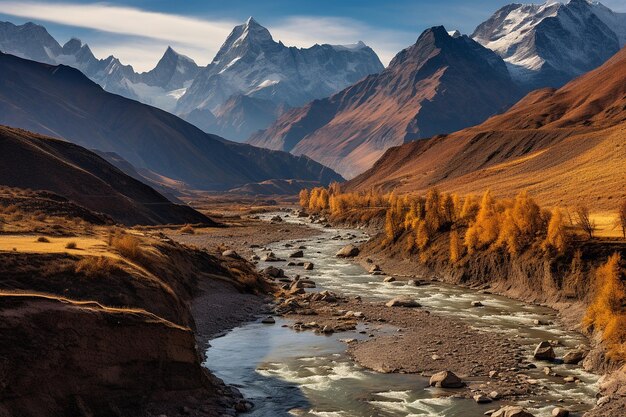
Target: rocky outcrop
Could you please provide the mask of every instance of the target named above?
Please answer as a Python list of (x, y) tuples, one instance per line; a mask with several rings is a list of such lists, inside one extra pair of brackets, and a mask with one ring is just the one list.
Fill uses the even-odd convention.
[[(0, 337), (3, 341), (1, 370), (3, 381), (0, 390), (0, 409), (15, 417), (70, 415), (80, 409), (83, 415), (107, 416), (113, 414), (117, 408), (128, 415), (167, 392), (192, 393), (214, 397), (196, 351), (193, 332), (189, 328), (177, 325), (143, 310), (108, 308), (94, 302), (78, 302), (60, 298), (36, 296), (11, 296), (2, 294), (3, 314), (0, 323)], [(28, 364), (28, 371), (15, 369), (16, 364)]]

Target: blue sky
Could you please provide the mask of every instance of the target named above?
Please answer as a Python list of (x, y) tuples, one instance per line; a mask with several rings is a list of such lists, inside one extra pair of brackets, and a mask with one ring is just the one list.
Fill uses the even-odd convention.
[[(101, 58), (112, 54), (141, 71), (148, 70), (154, 66), (168, 45), (194, 59), (198, 64), (207, 65), (234, 25), (241, 23), (251, 16), (268, 28), (276, 40), (281, 40), (288, 46), (308, 47), (316, 43), (346, 44), (362, 40), (373, 48), (385, 65), (401, 49), (413, 43), (424, 29), (436, 25), (444, 25), (449, 30), (457, 29), (464, 33), (471, 33), (476, 25), (488, 18), (495, 10), (514, 1), (500, 0), (476, 0), (472, 1), (454, 0), (399, 0), (395, 1), (349, 0), (323, 0), (309, 1), (291, 0), (257, 1), (243, 0), (110, 0), (106, 2), (42, 0), (0, 0), (0, 19), (18, 24), (31, 21), (44, 25), (55, 38), (62, 44), (71, 37), (77, 37), (88, 43), (97, 57)], [(602, 3), (616, 11), (626, 11), (626, 0), (607, 0)]]

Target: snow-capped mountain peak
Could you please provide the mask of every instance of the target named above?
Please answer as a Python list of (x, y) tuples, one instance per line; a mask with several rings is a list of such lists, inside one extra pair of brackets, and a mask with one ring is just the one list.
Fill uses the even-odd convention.
[(310, 100), (331, 94), (369, 74), (380, 71), (383, 67), (375, 53), (361, 41), (351, 45), (334, 46), (330, 45), (315, 45), (309, 48), (288, 47), (274, 40), (269, 30), (251, 17), (244, 23), (235, 27), (229, 35), (210, 65), (199, 74), (179, 102), (177, 109), (183, 115), (199, 108), (216, 112), (231, 96), (241, 94), (267, 100), (273, 100), (276, 104), (292, 106), (303, 104)]
[(472, 38), (486, 47), (493, 50), (505, 60), (513, 78), (519, 83), (530, 89), (545, 86), (559, 86), (573, 78), (598, 66), (619, 50), (620, 45), (626, 41), (626, 14), (615, 13), (599, 3), (586, 0), (571, 0), (565, 4), (554, 1), (548, 1), (543, 4), (511, 4), (503, 7), (494, 13), (491, 18), (480, 24), (472, 34)]

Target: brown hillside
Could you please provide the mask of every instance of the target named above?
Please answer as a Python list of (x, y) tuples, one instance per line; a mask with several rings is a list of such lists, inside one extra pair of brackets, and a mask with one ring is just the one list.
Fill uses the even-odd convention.
[(500, 195), (512, 195), (525, 188), (546, 204), (568, 204), (584, 202), (598, 209), (614, 209), (615, 198), (626, 196), (626, 49), (623, 49), (604, 65), (557, 90), (538, 90), (529, 94), (504, 114), (492, 117), (483, 124), (444, 136), (439, 136), (390, 149), (370, 170), (347, 183), (346, 188), (351, 190), (368, 189), (372, 187), (403, 192), (421, 191), (434, 186), (463, 193), (480, 192), (489, 188)]
[(0, 184), (12, 187), (51, 191), (93, 211), (107, 214), (116, 221), (125, 224), (205, 223), (214, 224), (212, 220), (189, 207), (172, 203), (152, 188), (125, 174), (91, 151), (68, 142), (50, 138), (19, 129), (0, 126)]

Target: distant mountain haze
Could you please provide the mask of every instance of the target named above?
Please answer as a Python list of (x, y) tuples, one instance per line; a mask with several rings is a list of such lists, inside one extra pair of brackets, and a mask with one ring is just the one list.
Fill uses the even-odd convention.
[[(68, 65), (78, 69), (106, 90), (182, 116), (202, 129), (234, 140), (243, 141), (253, 132), (266, 127), (280, 115), (285, 108), (302, 105), (315, 98), (321, 98), (336, 92), (367, 75), (381, 71), (383, 66), (373, 50), (360, 42), (353, 45), (317, 45), (304, 49), (289, 47), (274, 41), (268, 30), (251, 18), (243, 24), (235, 27), (211, 63), (206, 67), (200, 67), (192, 60), (168, 47), (155, 69), (137, 74), (131, 66), (124, 65), (112, 55), (103, 60), (95, 58), (88, 46), (77, 39), (72, 39), (62, 46), (41, 26), (31, 23), (18, 26), (8, 22), (0, 22), (0, 51), (44, 63)], [(250, 101), (256, 101), (264, 106), (268, 101), (272, 110), (252, 111)], [(241, 96), (250, 97), (245, 103), (237, 98)]]
[(55, 66), (22, 59), (11, 55), (0, 54), (0, 123), (68, 140), (87, 148), (116, 153), (140, 170), (147, 170), (176, 181), (184, 182), (188, 187), (207, 190), (225, 190), (244, 184), (274, 179), (297, 179), (325, 183), (342, 178), (334, 172), (308, 158), (230, 142), (217, 136), (207, 134), (181, 119), (161, 110), (105, 91), (77, 70), (66, 66)]

